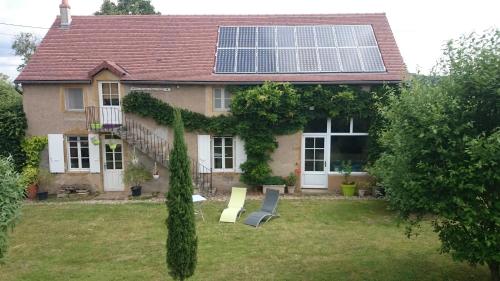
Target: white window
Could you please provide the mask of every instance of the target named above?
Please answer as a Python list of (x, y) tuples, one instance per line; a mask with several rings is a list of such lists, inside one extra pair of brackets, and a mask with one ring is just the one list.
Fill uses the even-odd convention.
[(212, 161), (214, 170), (224, 171), (233, 170), (234, 164), (233, 150), (234, 148), (233, 137), (213, 137), (212, 142)]
[[(330, 119), (319, 119), (310, 121), (304, 129), (304, 133), (308, 135), (317, 137), (321, 142), (326, 136), (326, 145), (321, 144), (321, 151), (317, 152), (313, 154), (313, 150), (307, 148), (316, 147), (319, 145), (312, 146), (313, 139), (309, 138), (310, 145), (306, 144), (306, 159), (309, 159), (308, 155), (315, 155), (317, 159), (319, 154), (319, 159), (325, 159), (329, 165), (330, 172), (340, 172), (343, 162), (351, 162), (353, 172), (362, 172), (367, 161), (368, 155), (368, 133), (369, 123), (365, 120), (356, 118), (344, 117)], [(311, 164), (308, 171), (313, 171)], [(323, 157), (323, 149), (327, 151)], [(305, 162), (306, 168), (308, 168), (307, 161)], [(328, 153), (328, 147), (331, 152)]]
[(223, 88), (214, 88), (213, 93), (213, 105), (214, 111), (228, 111), (230, 110), (231, 100), (231, 94), (228, 92)]
[(66, 110), (71, 111), (83, 111), (84, 109), (83, 93), (83, 89), (81, 88), (69, 88), (65, 89), (65, 106)]
[(101, 82), (100, 85), (101, 89), (102, 101), (102, 105), (105, 106), (120, 106), (119, 84), (115, 82)]
[(89, 148), (89, 144), (88, 137), (78, 136), (68, 136), (67, 141), (68, 145), (68, 154), (69, 170), (78, 171), (89, 171), (90, 169)]

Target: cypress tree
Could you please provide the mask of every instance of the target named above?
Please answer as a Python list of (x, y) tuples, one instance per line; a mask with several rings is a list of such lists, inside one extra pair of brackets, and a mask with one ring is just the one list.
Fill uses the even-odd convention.
[(167, 248), (167, 254), (166, 258), (168, 270), (171, 277), (176, 280), (184, 280), (194, 274), (197, 261), (197, 240), (194, 211), (192, 196), (193, 189), (191, 176), (189, 159), (187, 155), (187, 148), (184, 139), (184, 128), (182, 118), (179, 110), (174, 110), (174, 139), (173, 148), (170, 153), (170, 187), (167, 196), (167, 201), (168, 217), (166, 222), (168, 234), (166, 246)]

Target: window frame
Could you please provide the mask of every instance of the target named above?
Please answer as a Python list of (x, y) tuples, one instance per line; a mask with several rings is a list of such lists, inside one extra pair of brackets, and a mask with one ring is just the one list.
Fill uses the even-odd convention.
[[(350, 117), (349, 126), (349, 132), (332, 132), (331, 128), (332, 122), (331, 124), (332, 119), (328, 117), (327, 124), (327, 132), (326, 136), (328, 140), (329, 144), (328, 147), (329, 151), (328, 152), (329, 154), (327, 164), (327, 168), (328, 168), (327, 172), (328, 174), (337, 175), (342, 175), (342, 173), (340, 172), (335, 171), (331, 171), (330, 162), (331, 164), (331, 157), (330, 157), (333, 144), (331, 142), (331, 137), (334, 136), (364, 136), (368, 137), (369, 133), (368, 132), (364, 133), (360, 132), (354, 132), (354, 119), (356, 118)], [(354, 171), (350, 174), (355, 175), (365, 175), (368, 173), (364, 171)]]
[[(100, 81), (98, 82), (98, 86), (99, 102), (101, 107), (121, 107), (122, 105), (122, 100), (121, 96), (120, 87), (121, 85), (119, 81)], [(109, 86), (110, 94), (106, 96), (109, 96), (110, 99), (113, 95), (111, 92), (111, 84), (116, 84), (117, 86), (118, 105), (112, 105), (114, 104), (109, 105), (105, 105), (104, 103), (105, 95), (103, 89), (103, 84), (110, 84)]]
[[(234, 172), (235, 170), (235, 138), (232, 136), (212, 136), (211, 139), (211, 157), (212, 171), (215, 172)], [(221, 138), (222, 140), (222, 146), (221, 144), (222, 152), (222, 168), (216, 168), (215, 165), (215, 152), (214, 154), (215, 140), (217, 138)], [(226, 160), (228, 157), (226, 159), (225, 150), (226, 146), (225, 143), (225, 139), (227, 139), (229, 138), (231, 139), (232, 147), (231, 145), (232, 151), (232, 157), (231, 155), (232, 163), (232, 168), (226, 168)]]
[[(223, 87), (217, 87), (212, 89), (212, 98), (213, 102), (212, 103), (212, 107), (214, 112), (228, 112), (230, 111), (230, 107), (226, 107), (226, 99), (232, 100), (232, 95)], [(219, 108), (216, 107), (216, 90), (220, 90), (221, 94), (220, 101), (221, 99), (221, 107)]]
[[(88, 136), (67, 135), (69, 136), (66, 136), (66, 146), (68, 165), (67, 167), (69, 172), (90, 172), (90, 141), (88, 137)], [(78, 168), (75, 168), (71, 167), (71, 158), (75, 158), (71, 156), (70, 146), (70, 142), (75, 142), (69, 139), (73, 137), (77, 138), (76, 144), (77, 142), (77, 150)], [(89, 156), (87, 157), (82, 157), (81, 144), (81, 138), (87, 138)], [(82, 168), (82, 159), (84, 158), (88, 158), (89, 160), (89, 167), (87, 168)]]
[[(63, 89), (64, 101), (64, 107), (65, 111), (70, 112), (84, 112), (85, 110), (85, 92), (83, 87), (66, 87)], [(80, 109), (72, 109), (68, 108), (68, 104), (69, 100), (68, 95), (68, 90), (72, 90), (70, 89), (81, 89), (82, 97), (82, 108)]]

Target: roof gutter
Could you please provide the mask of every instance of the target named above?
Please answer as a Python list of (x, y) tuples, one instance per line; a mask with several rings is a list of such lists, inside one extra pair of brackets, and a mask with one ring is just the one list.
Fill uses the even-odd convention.
[(91, 84), (92, 81), (90, 80), (14, 80), (14, 83), (17, 84)]
[[(265, 83), (267, 81), (188, 81), (166, 80), (160, 80), (162, 81), (154, 80), (122, 80), (121, 83), (126, 84), (141, 84), (162, 85), (166, 85), (177, 84), (182, 85), (191, 84), (205, 84), (216, 85), (220, 84), (233, 85), (256, 85)], [(273, 81), (279, 83), (304, 84), (331, 84), (335, 85), (352, 84), (362, 85), (377, 84), (397, 84), (402, 82), (402, 80), (373, 80), (369, 81), (365, 80), (355, 80), (349, 81)]]

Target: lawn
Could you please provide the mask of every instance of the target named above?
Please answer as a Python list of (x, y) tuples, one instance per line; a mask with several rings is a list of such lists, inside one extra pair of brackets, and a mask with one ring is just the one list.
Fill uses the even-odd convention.
[[(197, 218), (197, 228), (199, 239), (198, 267), (192, 280), (418, 280), (488, 280), (489, 275), (486, 267), (471, 267), (467, 264), (454, 262), (448, 255), (439, 255), (439, 243), (435, 234), (426, 225), (418, 237), (407, 240), (403, 227), (398, 227), (395, 215), (386, 209), (386, 203), (381, 201), (369, 201), (304, 199), (300, 200), (281, 200), (279, 207), (281, 217), (272, 221), (257, 229), (241, 224), (218, 224), (218, 217), (223, 206), (223, 202), (209, 202), (204, 205), (206, 223)], [(166, 230), (164, 226), (166, 210), (162, 203), (143, 203), (112, 205), (73, 204), (41, 204), (24, 206), (22, 220), (12, 235), (8, 256), (4, 264), (0, 264), (0, 280), (169, 280), (165, 266), (165, 242)], [(260, 205), (259, 201), (247, 201), (247, 211), (255, 210)]]

